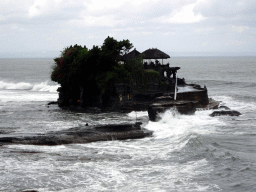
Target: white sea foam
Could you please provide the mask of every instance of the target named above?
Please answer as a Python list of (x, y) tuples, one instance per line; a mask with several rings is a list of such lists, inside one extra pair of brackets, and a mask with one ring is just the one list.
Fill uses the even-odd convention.
[(141, 117), (148, 116), (148, 112), (146, 111), (133, 111), (129, 113), (128, 116), (132, 118)]
[(66, 147), (64, 145), (54, 146), (43, 146), (27, 145), (10, 145), (6, 147), (12, 149), (26, 150), (37, 151), (44, 152), (48, 153), (57, 152), (61, 150), (62, 151), (66, 150)]
[(34, 91), (38, 91), (53, 92), (57, 92), (57, 90), (59, 86), (60, 85), (49, 85), (48, 82), (43, 82), (39, 84), (35, 84), (32, 89)]
[(29, 90), (33, 88), (33, 85), (29, 83), (24, 82), (16, 83), (8, 82), (0, 81), (0, 89), (7, 89), (11, 90), (12, 89), (25, 90)]
[(205, 134), (210, 134), (215, 132), (216, 131), (212, 128), (218, 125), (223, 125), (223, 122), (219, 121), (217, 118), (213, 118), (208, 115), (213, 111), (199, 111), (194, 114), (196, 115), (181, 115), (177, 112), (172, 110), (168, 110), (164, 113), (160, 114), (161, 118), (161, 120), (157, 122), (152, 122), (150, 121), (146, 127), (147, 128), (154, 131), (154, 135), (159, 139), (168, 138), (178, 137), (188, 135), (192, 133)]
[(199, 90), (192, 87), (194, 86), (178, 86), (178, 93), (189, 92), (193, 91), (197, 91)]
[(39, 83), (34, 83), (20, 82), (16, 83), (10, 82), (0, 81), (0, 89), (7, 90), (29, 90), (33, 91), (50, 92), (57, 92), (57, 87), (58, 89), (59, 85), (50, 85), (48, 81)]
[(16, 91), (12, 91), (14, 90), (6, 92), (0, 91), (0, 102), (26, 102), (43, 101), (56, 101), (58, 97), (58, 95), (57, 93), (41, 92), (22, 91), (24, 90)]
[(232, 109), (233, 110), (237, 110), (241, 112), (255, 111), (256, 109), (256, 107), (255, 102), (246, 102), (239, 100), (234, 99), (233, 97), (227, 96), (215, 96), (212, 98), (218, 101), (221, 101), (220, 105), (223, 105), (228, 107)]

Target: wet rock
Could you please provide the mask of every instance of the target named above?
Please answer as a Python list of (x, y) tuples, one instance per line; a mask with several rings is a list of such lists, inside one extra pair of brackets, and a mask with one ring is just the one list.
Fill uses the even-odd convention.
[[(154, 121), (160, 120), (159, 119), (159, 113), (162, 113), (169, 109), (173, 108), (175, 109), (181, 114), (191, 115), (195, 113), (197, 104), (199, 102), (193, 101), (175, 101), (170, 99), (172, 98), (164, 97), (158, 97), (160, 98), (156, 98), (156, 100), (154, 100), (158, 102), (152, 104), (148, 106), (148, 110), (149, 120)], [(168, 100), (169, 98), (169, 102)]]
[(50, 102), (46, 105), (57, 105), (59, 103), (56, 101), (51, 101), (53, 102)]
[(225, 106), (219, 106), (219, 109), (231, 110), (229, 107)]
[(174, 98), (168, 95), (164, 96), (156, 97), (154, 100), (155, 103), (160, 102), (162, 103), (165, 102), (173, 101), (174, 99)]
[(59, 131), (53, 132), (49, 132), (45, 134), (36, 135), (28, 136), (18, 136), (0, 137), (0, 144), (9, 144), (11, 143), (20, 144), (47, 145), (56, 145), (76, 143), (86, 143), (99, 141), (118, 140), (133, 139), (142, 138), (150, 136), (154, 133), (141, 127), (141, 123), (137, 123), (135, 124), (113, 124), (107, 125), (91, 126), (77, 127), (66, 130)]
[(24, 192), (39, 192), (36, 190), (23, 190), (25, 191), (21, 191)]
[[(208, 91), (206, 87), (202, 88), (198, 88), (201, 86), (194, 84), (187, 85), (189, 84), (183, 86), (183, 87), (188, 88), (193, 90), (191, 91), (185, 91), (181, 92), (179, 91), (177, 95), (177, 100), (186, 101), (196, 101), (198, 102), (198, 106), (205, 106), (209, 104), (209, 102)], [(183, 88), (182, 87), (178, 87), (178, 89), (181, 88)]]
[(197, 106), (197, 111), (206, 110), (214, 109), (218, 109), (219, 107), (220, 102), (215, 100), (211, 98), (209, 98), (209, 103), (207, 105), (203, 105), (199, 104)]
[(237, 116), (241, 115), (241, 113), (237, 111), (233, 110), (224, 110), (220, 111), (215, 111), (211, 114), (210, 115), (211, 117), (220, 116), (228, 116), (226, 115), (231, 116)]

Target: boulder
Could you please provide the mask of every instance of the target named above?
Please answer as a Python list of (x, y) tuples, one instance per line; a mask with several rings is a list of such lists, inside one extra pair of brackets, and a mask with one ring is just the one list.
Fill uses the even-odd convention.
[(209, 98), (209, 103), (206, 105), (200, 105), (202, 104), (197, 105), (197, 110), (199, 111), (203, 110), (218, 109), (219, 107), (220, 102), (215, 100), (211, 98)]
[(220, 111), (215, 111), (211, 114), (210, 115), (211, 117), (220, 116), (228, 116), (226, 115), (231, 116), (237, 116), (241, 115), (241, 113), (237, 111), (233, 110), (224, 110)]
[(91, 126), (77, 127), (65, 130), (53, 132), (49, 132), (45, 134), (36, 135), (28, 136), (18, 136), (0, 137), (0, 144), (23, 144), (44, 145), (59, 145), (63, 144), (82, 143), (86, 143), (100, 141), (118, 140), (133, 139), (142, 138), (153, 135), (153, 132), (143, 128), (141, 128), (141, 123), (137, 123), (135, 124), (115, 124), (105, 125)]

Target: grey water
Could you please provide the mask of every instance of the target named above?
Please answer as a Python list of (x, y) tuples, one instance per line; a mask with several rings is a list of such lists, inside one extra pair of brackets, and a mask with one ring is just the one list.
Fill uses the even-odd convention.
[(44, 133), (84, 125), (88, 123), (92, 125), (114, 123), (142, 121), (144, 127), (155, 132), (152, 137), (134, 140), (98, 142), (86, 144), (75, 144), (55, 146), (15, 145), (0, 145), (0, 191), (23, 191), (27, 190), (46, 191), (167, 191), (256, 191), (256, 115), (256, 57), (174, 57), (164, 62), (169, 62), (172, 67), (181, 67), (177, 74), (180, 79), (184, 77), (187, 83), (197, 83), (208, 88), (209, 97), (219, 101), (224, 105), (243, 114), (238, 117), (223, 116), (219, 117), (209, 117), (213, 110), (205, 111), (198, 111), (192, 116), (181, 115), (171, 110), (161, 114), (162, 118), (159, 122), (150, 122), (145, 111), (126, 113), (77, 113), (61, 109), (54, 105), (47, 106), (48, 102), (57, 100), (58, 96), (57, 89), (59, 85), (49, 79), (54, 59), (0, 59), (0, 136), (17, 135), (26, 135), (38, 133)]

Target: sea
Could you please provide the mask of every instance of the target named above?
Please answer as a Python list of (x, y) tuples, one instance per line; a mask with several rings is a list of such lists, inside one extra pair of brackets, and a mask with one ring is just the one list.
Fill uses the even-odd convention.
[(58, 84), (50, 80), (53, 63), (53, 58), (27, 58), (0, 59), (0, 137), (16, 136), (26, 136), (67, 129), (74, 127), (83, 126), (87, 123), (91, 125), (127, 123), (141, 121), (143, 127), (154, 132), (152, 136), (141, 139), (132, 139), (121, 141), (113, 140), (83, 144), (73, 144), (53, 146), (44, 146), (13, 144), (0, 146), (0, 191), (8, 192), (19, 191), (37, 191), (41, 192), (50, 191), (70, 192), (97, 191), (121, 191), (125, 192), (140, 191), (168, 192), (177, 191), (186, 192), (219, 191), (252, 192), (256, 190), (256, 57), (173, 57), (163, 62), (169, 62), (171, 67), (181, 67), (176, 76), (185, 79), (187, 83), (193, 83), (207, 87), (209, 97), (219, 101), (221, 105), (240, 112), (242, 116), (225, 116), (211, 117), (212, 110), (196, 111), (194, 115), (182, 115), (173, 110), (169, 110), (161, 114), (161, 120), (157, 122), (149, 121), (147, 111), (133, 111), (129, 113), (121, 113), (117, 112), (103, 113), (99, 111), (77, 112), (62, 109), (55, 105), (48, 105), (49, 102), (56, 101), (58, 97)]

